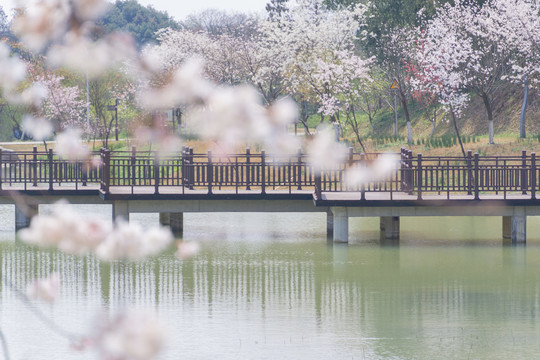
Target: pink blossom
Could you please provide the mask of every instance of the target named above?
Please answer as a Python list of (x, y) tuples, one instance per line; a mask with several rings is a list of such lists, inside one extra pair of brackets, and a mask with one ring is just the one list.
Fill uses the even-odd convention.
[(155, 358), (161, 350), (164, 344), (165, 333), (163, 328), (159, 321), (152, 316), (138, 312), (124, 312), (114, 316), (110, 319), (99, 319), (96, 323), (94, 339), (94, 345), (104, 359), (127, 360), (147, 360)]
[(36, 279), (28, 285), (26, 293), (29, 299), (33, 299), (40, 300), (44, 301), (48, 303), (53, 303), (57, 299), (60, 294), (60, 277), (58, 273), (52, 273), (46, 278), (40, 279)]
[(179, 259), (184, 260), (188, 259), (193, 257), (199, 252), (200, 248), (199, 244), (195, 242), (191, 242), (179, 241), (177, 244), (177, 250), (175, 254)]

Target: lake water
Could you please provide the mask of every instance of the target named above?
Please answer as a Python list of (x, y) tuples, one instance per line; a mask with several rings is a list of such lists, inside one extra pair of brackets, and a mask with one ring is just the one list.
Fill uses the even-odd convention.
[[(54, 305), (36, 304), (45, 315), (69, 331), (84, 332), (98, 312), (113, 313), (123, 307), (156, 312), (167, 328), (167, 345), (158, 359), (536, 359), (540, 350), (540, 221), (528, 218), (528, 247), (502, 246), (500, 218), (401, 218), (401, 246), (380, 246), (377, 219), (350, 220), (352, 242), (348, 246), (328, 244), (325, 235), (325, 215), (308, 214), (184, 214), (184, 239), (201, 242), (202, 250), (197, 257), (186, 261), (177, 260), (171, 251), (155, 259), (136, 264), (124, 263), (101, 264), (92, 257), (81, 258), (30, 248), (14, 241), (12, 208), (4, 205), (0, 210), (0, 265), (2, 277), (21, 289), (32, 279), (58, 270), (63, 278), (61, 299)], [(47, 329), (3, 281), (0, 296), (0, 326), (7, 339), (12, 359), (96, 359), (98, 354), (71, 350), (66, 340)], [(157, 214), (137, 214), (130, 219), (149, 226), (158, 222)], [(110, 208), (79, 207), (110, 218)]]

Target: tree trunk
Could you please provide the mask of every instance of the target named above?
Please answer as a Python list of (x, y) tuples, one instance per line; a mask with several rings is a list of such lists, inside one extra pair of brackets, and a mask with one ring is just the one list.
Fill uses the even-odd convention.
[(489, 140), (489, 144), (494, 144), (494, 137), (493, 118), (492, 105), (488, 95), (484, 92), (481, 94), (485, 106), (488, 117)]
[(397, 106), (397, 96), (398, 95), (394, 94), (394, 105), (393, 109), (394, 113), (394, 122), (393, 131), (393, 135), (396, 136), (398, 135), (398, 125)]
[(528, 84), (528, 80), (526, 75), (523, 76), (524, 90), (524, 97), (521, 111), (520, 124), (520, 138), (526, 138), (525, 119), (526, 121), (526, 111), (528, 99), (528, 91), (529, 89)]
[(351, 123), (353, 130), (359, 143), (362, 148), (362, 150), (365, 154), (366, 152), (366, 150), (364, 145), (359, 134), (359, 130), (357, 121), (354, 109), (353, 108), (351, 114), (352, 112), (353, 119)]
[(436, 125), (436, 122), (437, 108), (435, 107), (433, 115), (432, 124), (432, 128), (430, 134), (430, 138), (433, 138)]
[(464, 148), (460, 135), (457, 123), (454, 112), (452, 106), (450, 106), (450, 111), (454, 126), (455, 131), (462, 151), (463, 157), (466, 158), (466, 154)]
[(400, 90), (400, 97), (401, 101), (404, 111), (407, 124), (408, 136), (408, 144), (411, 145), (413, 141), (412, 134), (412, 130), (408, 108), (406, 98), (404, 93)]

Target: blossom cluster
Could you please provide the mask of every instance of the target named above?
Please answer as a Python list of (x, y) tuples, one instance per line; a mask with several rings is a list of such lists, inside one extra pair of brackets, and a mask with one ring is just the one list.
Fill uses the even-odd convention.
[[(165, 338), (164, 328), (160, 321), (150, 314), (124, 310), (110, 317), (100, 314), (96, 316), (92, 327), (87, 335), (79, 336), (72, 338), (73, 346), (77, 351), (90, 350), (97, 351), (102, 359), (133, 360), (149, 360), (155, 358), (163, 347)], [(61, 283), (59, 274), (55, 272), (50, 274), (47, 278), (35, 279), (27, 286), (26, 295), (29, 300), (39, 300), (52, 304), (56, 301), (60, 294)]]
[(73, 209), (68, 203), (56, 203), (50, 214), (41, 214), (33, 217), (29, 228), (20, 230), (18, 234), (21, 240), (29, 244), (47, 247), (55, 247), (68, 254), (83, 255), (92, 253), (102, 260), (111, 261), (123, 259), (130, 260), (140, 260), (147, 256), (155, 255), (167, 248), (173, 241), (172, 233), (167, 227), (152, 228), (145, 230), (138, 223), (128, 223), (120, 219), (114, 225), (110, 222), (94, 216), (83, 216)]

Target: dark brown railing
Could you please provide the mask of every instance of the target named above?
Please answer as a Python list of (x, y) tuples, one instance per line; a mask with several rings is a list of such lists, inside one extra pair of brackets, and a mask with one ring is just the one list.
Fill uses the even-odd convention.
[[(298, 191), (313, 192), (319, 200), (324, 192), (359, 192), (361, 199), (366, 199), (366, 193), (385, 193), (393, 200), (396, 193), (413, 195), (420, 200), (424, 194), (445, 195), (446, 199), (459, 194), (479, 200), (481, 194), (501, 195), (505, 200), (508, 194), (527, 195), (534, 199), (539, 185), (539, 171), (534, 153), (528, 154), (524, 151), (518, 156), (480, 156), (469, 151), (466, 156), (414, 156), (410, 150), (403, 149), (394, 156), (398, 159), (381, 171), (381, 153), (356, 153), (350, 148), (347, 160), (328, 169), (316, 169), (301, 150), (291, 155), (272, 155), (265, 152), (253, 153), (249, 149), (237, 154), (194, 153), (192, 148), (184, 147), (180, 153), (166, 155), (153, 151), (138, 151), (134, 146), (131, 151), (110, 151), (106, 149), (93, 153), (91, 159), (80, 162), (67, 161), (60, 158), (51, 150), (47, 151), (12, 152), (0, 151), (0, 189), (14, 188), (28, 190), (45, 185), (48, 190), (57, 190), (59, 186), (79, 190), (90, 184), (99, 186), (103, 192), (108, 193), (113, 188), (123, 187), (133, 194), (145, 187), (157, 194), (164, 188), (169, 187), (168, 193), (178, 193), (195, 192), (211, 194), (220, 192), (265, 194), (269, 191), (279, 191), (291, 194)], [(347, 175), (355, 171), (359, 181), (347, 181)]]

